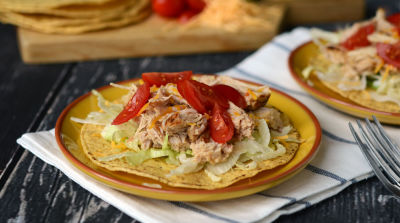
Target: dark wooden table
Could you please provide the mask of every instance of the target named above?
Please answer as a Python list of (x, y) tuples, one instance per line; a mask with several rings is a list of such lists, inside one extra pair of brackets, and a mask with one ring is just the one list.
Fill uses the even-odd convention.
[[(42, 65), (27, 65), (21, 62), (17, 48), (14, 28), (6, 25), (0, 25), (0, 143), (1, 147), (0, 156), (0, 222), (128, 222), (136, 221), (93, 195), (72, 181), (55, 168), (46, 164), (16, 144), (15, 140), (23, 133), (49, 129), (54, 128), (56, 120), (63, 108), (76, 98), (92, 89), (117, 81), (138, 77), (142, 72), (190, 70), (205, 73), (214, 73), (229, 68), (244, 59), (252, 52), (225, 53), (181, 56), (154, 57), (60, 64)], [(297, 213), (279, 218), (279, 222), (400, 222), (400, 200), (394, 197), (374, 178), (354, 184), (335, 196)], [(367, 16), (371, 17), (379, 4), (392, 11), (400, 11), (400, 5), (398, 0), (388, 1), (368, 1)], [(334, 28), (341, 24), (319, 25), (325, 28)]]

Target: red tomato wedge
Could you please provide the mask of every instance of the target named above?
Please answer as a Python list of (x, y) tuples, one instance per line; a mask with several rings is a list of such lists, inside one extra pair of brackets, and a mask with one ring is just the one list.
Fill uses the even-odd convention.
[(197, 12), (190, 10), (188, 10), (184, 12), (179, 16), (178, 21), (183, 24), (187, 22), (194, 16), (198, 13)]
[(237, 106), (243, 109), (246, 108), (247, 104), (245, 98), (241, 95), (239, 91), (238, 91), (234, 88), (230, 86), (222, 84), (220, 84), (212, 86), (213, 90), (218, 94), (227, 99), (233, 103)]
[(340, 44), (344, 47), (349, 50), (352, 50), (356, 48), (370, 45), (371, 43), (368, 41), (367, 36), (375, 31), (375, 27), (374, 24), (370, 24), (362, 27), (355, 33), (348, 38), (343, 42)]
[(190, 105), (200, 113), (204, 114), (205, 113), (209, 113), (213, 108), (215, 104), (219, 104), (222, 108), (227, 109), (229, 108), (229, 104), (226, 98), (220, 96), (215, 93), (212, 87), (200, 82), (193, 80), (185, 80), (177, 83), (177, 87), (180, 94), (187, 100)]
[(153, 11), (162, 16), (167, 17), (176, 17), (178, 16), (184, 11), (186, 4), (185, 0), (152, 0), (152, 7)]
[(207, 113), (207, 109), (201, 100), (200, 101), (201, 94), (197, 88), (193, 83), (191, 80), (184, 80), (177, 83), (177, 88), (182, 97), (184, 97), (189, 104), (196, 110), (200, 113), (202, 114)]
[(124, 108), (122, 112), (120, 112), (118, 116), (113, 120), (112, 125), (119, 125), (124, 123), (128, 121), (132, 118), (136, 116), (140, 110), (147, 102), (150, 96), (150, 86), (149, 84), (145, 82), (144, 84), (140, 86)]
[(220, 143), (225, 143), (227, 142), (233, 137), (234, 133), (234, 125), (229, 114), (226, 109), (220, 108), (222, 107), (217, 104), (213, 108), (212, 112), (212, 116), (209, 123), (210, 129), (210, 133), (211, 137), (215, 142)]
[(143, 81), (149, 83), (152, 87), (152, 85), (156, 85), (158, 87), (162, 86), (160, 85), (165, 85), (169, 83), (176, 83), (182, 80), (187, 80), (191, 79), (192, 73), (192, 71), (183, 71), (181, 72), (173, 72), (169, 73), (163, 72), (159, 72), (143, 73), (142, 76)]
[(198, 13), (202, 11), (205, 8), (206, 4), (203, 0), (186, 0), (186, 2), (190, 9)]
[(228, 109), (229, 107), (229, 103), (227, 99), (221, 95), (216, 93), (212, 87), (206, 84), (196, 81), (192, 80), (192, 82), (197, 88), (200, 92), (201, 96), (200, 95), (200, 99), (207, 108), (211, 111), (213, 108), (215, 103), (219, 104), (222, 108), (224, 108)]
[(395, 26), (400, 27), (400, 13), (397, 13), (393, 14), (387, 17), (387, 21), (388, 21)]
[(379, 43), (378, 42), (376, 46), (377, 48), (377, 52), (378, 56), (382, 58), (385, 62), (394, 66), (398, 68), (400, 68), (400, 42), (397, 43), (393, 45), (391, 44)]
[(400, 13), (397, 13), (393, 14), (387, 17), (387, 21), (388, 21), (395, 26), (396, 26), (395, 31), (396, 29), (397, 34), (400, 35)]

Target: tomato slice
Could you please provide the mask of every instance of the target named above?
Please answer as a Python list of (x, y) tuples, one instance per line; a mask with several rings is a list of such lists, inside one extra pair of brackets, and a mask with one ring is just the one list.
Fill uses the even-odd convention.
[(202, 11), (205, 8), (206, 4), (203, 0), (186, 0), (186, 2), (191, 10), (192, 10), (198, 13)]
[(178, 16), (184, 11), (186, 3), (185, 0), (152, 0), (152, 7), (153, 11), (162, 16), (167, 17), (176, 17)]
[(394, 66), (398, 68), (400, 68), (400, 42), (397, 43), (393, 45), (392, 44), (378, 43), (376, 44), (378, 56), (382, 58), (385, 62)]
[(229, 114), (226, 109), (224, 109), (220, 106), (217, 103), (212, 110), (212, 115), (211, 119), (209, 123), (210, 129), (210, 133), (211, 137), (215, 142), (220, 143), (225, 143), (227, 142), (233, 137), (234, 133), (234, 125)]
[(395, 26), (396, 26), (395, 31), (396, 29), (397, 34), (400, 35), (400, 13), (397, 13), (393, 14), (387, 17), (387, 21), (388, 21)]
[(238, 91), (234, 88), (230, 86), (222, 84), (220, 84), (212, 86), (213, 90), (218, 94), (232, 102), (237, 106), (243, 109), (246, 108), (247, 104), (245, 98), (241, 95), (239, 91)]
[(213, 108), (215, 103), (219, 104), (222, 108), (228, 109), (229, 107), (229, 103), (227, 99), (222, 95), (216, 93), (212, 87), (206, 84), (193, 80), (192, 79), (192, 83), (197, 87), (201, 94), (200, 99), (207, 108), (211, 111)]
[(200, 113), (203, 114), (207, 113), (207, 109), (200, 99), (201, 95), (201, 94), (195, 85), (189, 80), (184, 80), (177, 83), (177, 88), (179, 92), (186, 100), (192, 107)]
[(184, 23), (188, 22), (189, 20), (197, 14), (197, 12), (190, 10), (188, 10), (184, 12), (179, 16), (178, 21), (183, 24)]
[(212, 110), (215, 104), (217, 104), (225, 109), (229, 109), (229, 104), (227, 99), (220, 95), (215, 93), (212, 87), (203, 83), (193, 80), (185, 80), (177, 83), (177, 87), (180, 94), (187, 100), (190, 105), (200, 113), (204, 114), (205, 113), (210, 113)]
[(375, 27), (374, 24), (370, 24), (362, 27), (355, 33), (348, 38), (343, 42), (340, 44), (344, 47), (349, 50), (352, 50), (356, 48), (370, 45), (371, 43), (368, 41), (367, 36), (375, 31)]
[(388, 21), (395, 26), (400, 26), (400, 13), (395, 13), (387, 17), (387, 21)]
[(165, 85), (169, 83), (176, 83), (182, 80), (188, 80), (190, 79), (192, 75), (192, 71), (183, 71), (181, 72), (170, 72), (172, 73), (158, 72), (144, 73), (143, 72), (142, 77), (143, 80), (151, 85), (155, 85), (158, 87), (162, 86), (160, 85)]
[(150, 96), (150, 86), (149, 84), (145, 82), (144, 84), (140, 86), (124, 108), (123, 111), (119, 113), (117, 117), (113, 120), (112, 125), (119, 125), (124, 123), (128, 121), (132, 118), (136, 116), (140, 110), (147, 102)]

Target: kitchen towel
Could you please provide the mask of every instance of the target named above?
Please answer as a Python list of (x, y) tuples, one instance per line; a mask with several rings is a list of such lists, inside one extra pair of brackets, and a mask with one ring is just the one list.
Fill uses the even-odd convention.
[[(290, 52), (299, 45), (310, 40), (309, 30), (305, 28), (297, 28), (292, 31), (278, 36), (236, 66), (219, 74), (227, 75), (268, 85), (287, 93), (299, 100), (312, 110), (320, 122), (323, 133), (320, 150), (316, 156), (306, 168), (294, 177), (275, 187), (259, 193), (240, 198), (230, 200), (198, 203), (163, 201), (131, 195), (109, 188), (86, 175), (70, 164), (59, 149), (54, 136), (54, 130), (32, 133), (27, 133), (17, 140), (19, 144), (43, 160), (59, 169), (71, 179), (95, 195), (119, 209), (128, 215), (143, 222), (187, 222), (188, 218), (192, 222), (270, 222), (282, 215), (290, 214), (308, 207), (336, 194), (348, 186), (372, 175), (371, 169), (354, 141), (348, 128), (348, 121), (355, 123), (355, 118), (327, 106), (312, 97), (302, 90), (292, 78), (287, 63)], [(384, 127), (392, 137), (399, 132), (399, 128), (391, 126)]]

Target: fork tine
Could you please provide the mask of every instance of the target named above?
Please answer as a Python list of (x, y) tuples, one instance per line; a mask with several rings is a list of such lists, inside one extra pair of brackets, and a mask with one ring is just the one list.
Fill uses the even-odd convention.
[(380, 133), (379, 129), (378, 131), (376, 125), (372, 125), (368, 119), (366, 119), (366, 124), (367, 128), (366, 128), (369, 133), (369, 134), (374, 141), (373, 142), (375, 150), (379, 153), (382, 158), (390, 165), (388, 165), (396, 174), (396, 176), (400, 176), (400, 162), (398, 158), (392, 155), (393, 154), (387, 143), (383, 142), (384, 141), (385, 141)]
[(398, 182), (400, 182), (400, 178), (398, 176), (388, 165), (377, 150), (376, 147), (377, 142), (376, 142), (374, 138), (371, 140), (367, 133), (364, 129), (359, 120), (357, 120), (358, 127), (360, 128), (361, 135), (362, 135), (366, 142), (367, 147), (366, 147), (370, 153), (370, 154), (379, 164), (387, 174), (391, 181), (395, 184), (400, 185)]
[(376, 125), (378, 130), (390, 148), (393, 152), (395, 155), (396, 153), (397, 159), (399, 159), (400, 161), (400, 149), (398, 145), (393, 141), (392, 141), (383, 129), (382, 125), (380, 123), (374, 115), (373, 114), (373, 119)]
[(360, 148), (363, 154), (372, 168), (374, 172), (378, 178), (389, 191), (391, 191), (397, 195), (400, 196), (400, 187), (394, 185), (387, 179), (385, 175), (380, 168), (378, 163), (377, 162), (371, 155), (367, 147), (362, 141), (359, 136), (354, 129), (351, 123), (349, 122), (348, 124), (352, 134)]
[(372, 168), (374, 172), (379, 179), (388, 190), (391, 191), (399, 196), (400, 196), (400, 187), (394, 185), (387, 179), (385, 175), (380, 168), (378, 163), (377, 162), (371, 155), (367, 148), (367, 147), (362, 141), (359, 136), (354, 129), (351, 123), (349, 122), (348, 124), (352, 134), (360, 148), (363, 154)]

